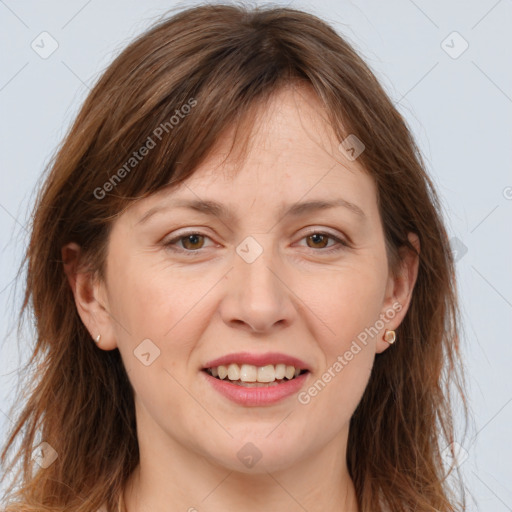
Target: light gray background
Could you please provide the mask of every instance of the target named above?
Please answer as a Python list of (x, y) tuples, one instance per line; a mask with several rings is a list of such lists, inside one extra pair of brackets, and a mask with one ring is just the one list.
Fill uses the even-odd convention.
[[(510, 436), (512, 420), (511, 349), (512, 309), (511, 236), (512, 202), (511, 143), (512, 121), (512, 4), (511, 0), (451, 1), (396, 0), (351, 2), (336, 0), (320, 0), (316, 2), (275, 2), (314, 12), (331, 23), (353, 44), (377, 75), (406, 118), (421, 147), (445, 206), (446, 222), (459, 258), (457, 267), (464, 324), (463, 353), (467, 366), (471, 412), (470, 431), (462, 445), (468, 456), (460, 466), (477, 504), (470, 502), (467, 509), (497, 512), (512, 510), (512, 455)], [(20, 351), (14, 328), (23, 285), (15, 289), (14, 280), (27, 239), (26, 224), (39, 177), (97, 77), (116, 54), (136, 35), (177, 2), (157, 0), (143, 2), (114, 0), (30, 1), (0, 0), (1, 73), (0, 78), (1, 131), (0, 142), (1, 174), (0, 205), (0, 301), (1, 308), (0, 431), (2, 441), (11, 422), (17, 369), (27, 356), (27, 342)], [(31, 47), (32, 41), (39, 42), (45, 30), (59, 43), (56, 51), (44, 60)]]

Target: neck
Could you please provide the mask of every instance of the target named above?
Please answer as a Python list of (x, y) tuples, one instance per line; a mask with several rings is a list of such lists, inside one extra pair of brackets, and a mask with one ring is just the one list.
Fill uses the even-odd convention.
[(210, 512), (222, 512), (239, 509), (249, 512), (259, 512), (263, 510), (286, 510), (290, 512), (318, 511), (327, 512), (358, 512), (355, 490), (349, 475), (342, 475), (339, 480), (320, 481), (314, 477), (314, 473), (302, 474), (302, 478), (294, 479), (291, 472), (269, 473), (265, 475), (248, 475), (227, 471), (217, 470), (214, 477), (203, 473), (190, 475), (186, 478), (173, 472), (167, 475), (159, 474), (160, 478), (153, 478), (143, 465), (139, 465), (130, 478), (124, 492), (124, 512), (141, 512), (147, 510), (158, 512), (173, 510), (181, 510), (191, 512), (200, 512), (206, 509)]

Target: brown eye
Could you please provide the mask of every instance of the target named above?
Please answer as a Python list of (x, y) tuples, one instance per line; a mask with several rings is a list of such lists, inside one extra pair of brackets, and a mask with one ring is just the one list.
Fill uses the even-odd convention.
[[(190, 256), (200, 255), (205, 247), (205, 240), (211, 240), (209, 236), (196, 232), (191, 232), (183, 234), (163, 243), (164, 246), (170, 250)], [(307, 244), (308, 248), (313, 250), (318, 253), (325, 254), (330, 254), (351, 246), (347, 242), (329, 233), (315, 231), (310, 234), (303, 237), (302, 240), (307, 240)], [(329, 240), (335, 241), (329, 246)]]
[(198, 232), (191, 232), (183, 234), (163, 243), (164, 247), (170, 250), (193, 256), (200, 253), (205, 246), (205, 240), (211, 238)]
[[(305, 240), (308, 248), (319, 254), (328, 254), (335, 253), (352, 246), (345, 240), (327, 232), (315, 231), (311, 231), (300, 240)], [(334, 243), (327, 245), (331, 239)]]
[(204, 243), (204, 236), (199, 234), (190, 234), (177, 239), (182, 242), (184, 248), (191, 250), (197, 249), (201, 249)]
[(316, 233), (306, 237), (308, 241), (311, 241), (314, 245), (308, 247), (315, 248), (319, 248), (321, 249), (326, 247), (329, 238), (334, 238), (329, 235), (320, 233)]

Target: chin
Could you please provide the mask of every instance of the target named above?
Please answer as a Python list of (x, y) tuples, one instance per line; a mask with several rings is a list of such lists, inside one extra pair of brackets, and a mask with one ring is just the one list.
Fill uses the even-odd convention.
[(304, 450), (304, 442), (300, 439), (295, 442), (288, 437), (285, 443), (282, 438), (271, 439), (268, 435), (270, 430), (266, 429), (263, 435), (259, 432), (255, 432), (254, 435), (247, 434), (243, 436), (235, 436), (227, 444), (219, 443), (209, 447), (204, 453), (205, 458), (214, 464), (227, 470), (247, 474), (264, 474), (287, 469), (300, 461), (300, 450)]

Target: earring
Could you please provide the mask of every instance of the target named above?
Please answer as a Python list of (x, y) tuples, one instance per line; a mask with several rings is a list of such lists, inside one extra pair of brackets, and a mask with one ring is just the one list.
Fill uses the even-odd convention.
[(385, 330), (385, 335), (384, 333), (383, 340), (385, 341), (389, 344), (393, 344), (395, 342), (396, 338), (396, 334), (394, 330)]
[(101, 338), (101, 334), (98, 334), (96, 338), (95, 337), (95, 342), (98, 343), (99, 343)]

